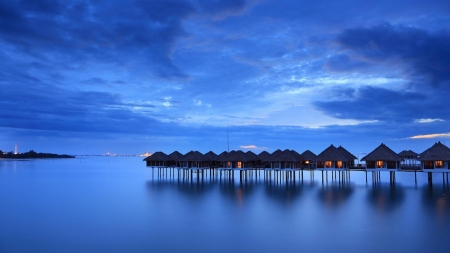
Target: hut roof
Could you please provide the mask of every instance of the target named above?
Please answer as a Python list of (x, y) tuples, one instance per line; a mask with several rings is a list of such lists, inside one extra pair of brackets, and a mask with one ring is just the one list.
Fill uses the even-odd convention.
[(294, 162), (298, 161), (298, 158), (295, 153), (291, 152), (291, 150), (286, 149), (280, 153), (279, 152), (277, 156), (272, 157), (271, 161), (290, 162)]
[(253, 160), (254, 159), (250, 159), (250, 158), (247, 154), (240, 150), (239, 150), (232, 153), (230, 151), (230, 154), (228, 156), (224, 158), (226, 162), (231, 161), (229, 162), (236, 161), (245, 162)]
[(206, 153), (205, 152), (204, 156), (207, 160), (212, 161), (217, 161), (218, 159), (218, 154), (217, 156), (214, 152), (210, 151)]
[(319, 154), (315, 159), (315, 161), (345, 161), (345, 162), (349, 161), (347, 157), (341, 153), (341, 151), (333, 145), (330, 145), (330, 146)]
[(420, 155), (415, 152), (411, 150), (404, 150), (399, 153), (398, 154), (399, 156), (404, 157), (416, 157)]
[(427, 161), (446, 160), (450, 160), (450, 149), (439, 141), (439, 142), (436, 143), (431, 147), (420, 154), (419, 160), (422, 161)]
[(312, 152), (309, 150), (304, 151), (301, 155), (301, 161), (311, 161), (316, 160), (314, 159), (318, 156), (316, 155)]
[(383, 143), (374, 150), (362, 158), (361, 161), (400, 161), (402, 160), (400, 156), (384, 144)]
[(168, 156), (167, 160), (176, 161), (181, 161), (184, 157), (180, 152), (176, 151), (175, 151), (170, 154)]
[(269, 155), (271, 154), (266, 151), (262, 151), (259, 155), (258, 153), (258, 157), (260, 160), (264, 160), (269, 156), (271, 156)]
[(223, 152), (219, 154), (217, 159), (220, 161), (224, 158), (229, 155), (229, 152), (225, 151), (223, 151)]
[(156, 152), (150, 156), (149, 156), (143, 160), (146, 161), (166, 161), (168, 157), (165, 153), (159, 151), (157, 152)]
[(247, 151), (246, 154), (249, 158), (251, 160), (259, 160), (261, 159), (257, 156), (259, 155), (257, 155), (251, 151)]
[(279, 149), (277, 149), (277, 150), (273, 152), (273, 153), (268, 156), (267, 156), (263, 159), (261, 160), (264, 161), (272, 161), (272, 159), (276, 157), (282, 153), (283, 152)]
[(345, 157), (346, 155), (346, 158), (350, 161), (357, 159), (357, 157), (352, 154), (347, 150), (341, 146), (339, 146), (338, 149)]
[(202, 153), (201, 153), (197, 151), (191, 151), (184, 155), (183, 161), (197, 161), (199, 162), (207, 160)]
[(302, 159), (301, 154), (300, 154), (294, 150), (290, 150), (290, 151), (297, 160), (298, 161), (302, 161)]

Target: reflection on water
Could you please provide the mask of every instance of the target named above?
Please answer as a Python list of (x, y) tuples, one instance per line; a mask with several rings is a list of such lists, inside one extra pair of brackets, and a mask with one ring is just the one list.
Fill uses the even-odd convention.
[(423, 208), (430, 209), (436, 213), (437, 217), (442, 218), (447, 215), (450, 210), (450, 201), (449, 203), (450, 190), (449, 186), (445, 184), (446, 185), (434, 185), (431, 187), (428, 185), (422, 187), (421, 192), (422, 190), (422, 194)]
[(368, 191), (367, 196), (367, 200), (378, 209), (384, 211), (391, 211), (397, 207), (403, 202), (404, 198), (404, 190), (400, 185), (384, 183), (379, 183), (371, 186)]
[(326, 205), (331, 207), (338, 206), (342, 204), (353, 194), (354, 188), (350, 183), (342, 184), (338, 183), (334, 183), (329, 185), (327, 184), (322, 186), (319, 191), (318, 193), (319, 199), (325, 203)]

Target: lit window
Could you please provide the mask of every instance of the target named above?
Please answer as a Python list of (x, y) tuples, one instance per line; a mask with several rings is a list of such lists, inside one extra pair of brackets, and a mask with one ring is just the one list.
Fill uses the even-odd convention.
[(384, 162), (382, 161), (377, 161), (376, 165), (377, 163), (377, 168), (384, 168)]
[(237, 168), (242, 168), (242, 162), (237, 162)]
[(325, 164), (326, 169), (327, 168), (331, 168), (332, 164), (332, 161), (326, 161)]
[(435, 167), (438, 168), (443, 168), (443, 161), (435, 161)]
[(342, 161), (337, 161), (337, 168), (342, 168)]

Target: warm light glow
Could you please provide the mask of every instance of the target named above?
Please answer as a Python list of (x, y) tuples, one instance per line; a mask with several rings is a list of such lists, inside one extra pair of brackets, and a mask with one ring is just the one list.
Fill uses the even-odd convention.
[(237, 168), (242, 168), (242, 162), (237, 162)]
[(382, 161), (378, 161), (376, 162), (377, 168), (384, 168), (384, 162)]
[(326, 169), (327, 168), (331, 168), (332, 164), (332, 161), (326, 161), (325, 164)]
[(337, 168), (342, 168), (342, 161), (337, 161)]
[(443, 168), (443, 161), (435, 161), (435, 168)]
[(309, 164), (309, 161), (305, 161), (305, 164)]
[(227, 162), (227, 167), (231, 167), (231, 162)]

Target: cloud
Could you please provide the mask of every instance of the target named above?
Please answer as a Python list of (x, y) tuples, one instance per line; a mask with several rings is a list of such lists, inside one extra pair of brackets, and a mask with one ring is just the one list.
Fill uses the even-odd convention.
[(357, 28), (347, 29), (338, 35), (337, 42), (350, 53), (369, 61), (377, 63), (389, 63), (390, 66), (401, 67), (406, 75), (411, 79), (422, 78), (425, 80), (419, 84), (435, 87), (444, 86), (450, 89), (450, 46), (450, 31), (446, 30), (433, 31), (402, 25), (397, 25), (385, 24), (366, 28)]
[(241, 145), (240, 148), (245, 149), (260, 149), (255, 145)]
[(428, 139), (437, 138), (450, 137), (450, 133), (442, 133), (438, 134), (433, 134), (417, 135), (406, 138), (409, 139)]
[(444, 120), (438, 118), (434, 119), (430, 119), (429, 118), (425, 119), (418, 119), (414, 120), (414, 122), (421, 123), (430, 123), (438, 121), (443, 122)]
[(328, 90), (323, 96), (327, 98), (327, 100), (313, 102), (315, 108), (330, 116), (341, 119), (374, 120), (389, 122), (404, 122), (411, 121), (419, 117), (428, 118), (442, 118), (446, 119), (450, 118), (450, 106), (447, 106), (442, 100), (428, 97), (429, 96), (416, 92), (411, 92), (402, 90), (398, 91), (384, 88), (368, 86), (364, 86), (357, 89), (337, 88), (332, 91)]

